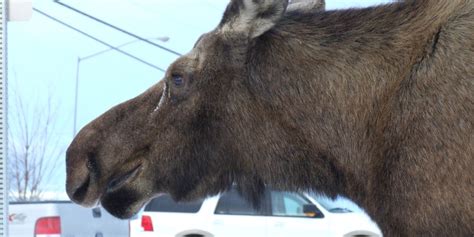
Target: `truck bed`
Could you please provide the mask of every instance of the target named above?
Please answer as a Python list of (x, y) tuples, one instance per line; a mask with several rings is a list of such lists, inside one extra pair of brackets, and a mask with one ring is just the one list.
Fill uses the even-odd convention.
[(114, 217), (107, 213), (103, 208), (99, 207), (92, 209), (84, 208), (69, 201), (46, 201), (42, 202), (11, 202), (9, 206), (8, 224), (8, 232), (10, 237), (35, 237), (35, 224), (40, 218), (55, 217), (59, 217), (60, 221), (60, 234), (51, 235), (51, 236), (76, 237), (128, 237), (129, 231), (129, 224), (128, 220), (121, 220)]

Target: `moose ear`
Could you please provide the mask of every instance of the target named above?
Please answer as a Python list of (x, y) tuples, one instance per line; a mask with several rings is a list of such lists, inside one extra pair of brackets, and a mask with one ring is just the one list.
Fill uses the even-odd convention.
[(325, 11), (325, 0), (292, 0), (289, 5), (287, 11), (299, 10), (306, 11)]
[(284, 14), (288, 4), (288, 0), (231, 0), (225, 12), (222, 20), (219, 25), (219, 29), (225, 34), (243, 34), (247, 36), (251, 39), (256, 38), (272, 28), (276, 23)]

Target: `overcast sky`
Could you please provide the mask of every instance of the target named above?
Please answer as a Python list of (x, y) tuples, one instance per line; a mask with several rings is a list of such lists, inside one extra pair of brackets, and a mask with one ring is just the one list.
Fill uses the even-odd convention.
[[(79, 59), (109, 48), (35, 12), (30, 22), (9, 22), (7, 27), (8, 31), (8, 67), (9, 119), (15, 111), (15, 96), (19, 96), (30, 107), (45, 106), (47, 97), (52, 97), (54, 105), (58, 107), (55, 123), (57, 128), (55, 134), (60, 139), (62, 146), (66, 147), (73, 138), (73, 119), (76, 72), (79, 71), (78, 104), (78, 129), (114, 105), (137, 95), (161, 79), (163, 72), (114, 51), (110, 51), (77, 63)], [(228, 1), (224, 0), (63, 0), (63, 2), (119, 27), (145, 38), (170, 37), (168, 42), (153, 41), (181, 53), (186, 53), (201, 34), (215, 28)], [(112, 45), (120, 45), (136, 39), (78, 14), (51, 1), (41, 0), (34, 0), (34, 7)], [(177, 57), (152, 45), (137, 41), (120, 49), (164, 69)], [(361, 7), (388, 2), (388, 0), (361, 0), (357, 1), (327, 0), (327, 9)], [(53, 182), (48, 186), (48, 190), (63, 191), (65, 179), (64, 164), (62, 163)]]

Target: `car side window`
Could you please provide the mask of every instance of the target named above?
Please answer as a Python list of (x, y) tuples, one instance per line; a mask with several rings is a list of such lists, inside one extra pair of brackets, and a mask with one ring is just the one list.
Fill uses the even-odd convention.
[(264, 215), (264, 211), (263, 208), (254, 208), (251, 203), (246, 200), (235, 190), (231, 190), (221, 195), (221, 196), (216, 207), (215, 214), (228, 215)]
[(276, 191), (271, 191), (271, 200), (272, 204), (271, 205), (272, 215), (275, 216), (301, 217), (307, 217), (303, 210), (304, 205), (315, 205), (307, 199), (302, 196), (295, 193)]
[(145, 211), (158, 212), (167, 212), (188, 213), (195, 213), (199, 211), (201, 207), (204, 200), (203, 199), (191, 202), (176, 202), (168, 195), (163, 195), (156, 198), (155, 198), (148, 203), (145, 208)]

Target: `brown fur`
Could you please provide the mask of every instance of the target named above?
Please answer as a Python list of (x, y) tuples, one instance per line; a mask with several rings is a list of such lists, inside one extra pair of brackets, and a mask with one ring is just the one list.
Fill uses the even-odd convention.
[[(339, 194), (353, 199), (379, 224), (385, 236), (472, 236), (474, 232), (474, 9), (474, 0), (454, 0), (406, 1), (372, 8), (337, 11), (303, 10), (285, 11), (287, 0), (232, 0), (219, 26), (213, 31), (202, 36), (193, 50), (170, 65), (165, 79), (141, 95), (112, 109), (82, 129), (69, 148), (67, 155), (67, 191), (73, 201), (90, 206), (99, 200), (113, 215), (128, 218), (157, 193), (168, 192), (179, 201), (217, 194), (235, 183), (248, 198), (257, 204), (264, 185), (286, 190), (315, 191), (334, 197)], [(174, 85), (173, 77), (181, 77), (185, 83), (180, 86)]]

